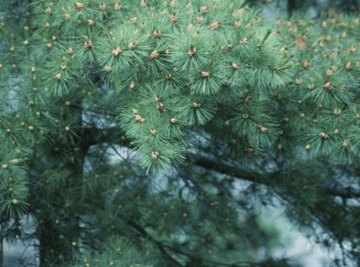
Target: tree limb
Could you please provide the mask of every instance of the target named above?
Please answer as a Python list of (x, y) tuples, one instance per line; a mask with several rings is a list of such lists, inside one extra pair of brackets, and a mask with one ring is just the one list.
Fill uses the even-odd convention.
[[(240, 179), (268, 186), (274, 186), (273, 177), (278, 177), (281, 175), (279, 171), (275, 171), (271, 173), (263, 174), (254, 170), (237, 165), (232, 164), (225, 162), (218, 161), (205, 156), (197, 155), (195, 160), (195, 164), (209, 170), (215, 171), (221, 173)], [(351, 186), (345, 188), (341, 188), (333, 186), (323, 186), (321, 189), (329, 195), (342, 197), (343, 198), (360, 198), (360, 190), (355, 188)]]
[[(211, 156), (205, 155), (198, 153), (195, 158), (195, 164), (206, 169), (221, 173), (240, 179), (272, 187), (274, 184), (274, 177), (281, 178), (282, 175), (280, 171), (276, 171), (264, 173), (248, 168), (242, 166), (238, 164), (233, 164), (228, 162), (212, 159)], [(91, 128), (85, 129), (86, 133), (81, 141), (82, 145), (86, 147), (103, 142), (112, 143), (116, 143), (130, 148), (134, 148), (129, 140), (125, 137), (125, 133), (118, 127), (101, 129)], [(338, 196), (346, 199), (353, 198), (360, 198), (360, 190), (351, 186), (345, 187), (347, 188), (325, 185), (321, 188), (327, 195)], [(280, 182), (277, 178), (276, 182)]]
[(162, 243), (152, 237), (148, 232), (135, 222), (127, 219), (124, 219), (127, 224), (134, 229), (144, 237), (149, 240), (153, 242), (158, 248), (163, 255), (167, 258), (167, 260), (176, 266), (183, 267), (183, 266), (180, 262), (176, 261), (173, 257), (171, 257), (163, 246)]

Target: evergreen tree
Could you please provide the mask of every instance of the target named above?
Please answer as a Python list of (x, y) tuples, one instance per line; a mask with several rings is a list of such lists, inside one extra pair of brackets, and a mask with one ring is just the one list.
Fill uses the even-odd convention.
[[(291, 266), (287, 259), (257, 258), (256, 248), (270, 246), (274, 231), (265, 231), (256, 216), (256, 209), (261, 202), (266, 208), (276, 199), (287, 207), (287, 216), (317, 242), (329, 247), (339, 246), (343, 254), (333, 262), (340, 267), (359, 263), (360, 255), (360, 175), (360, 104), (358, 91), (360, 82), (360, 22), (358, 18), (332, 13), (315, 22), (294, 18), (271, 25), (243, 2), (219, 0), (136, 1), (92, 0), (75, 1), (41, 0), (27, 1), (8, 0), (1, 2), (0, 47), (0, 141), (0, 202), (1, 226), (5, 238), (21, 235), (23, 239), (35, 237), (39, 239), (41, 266), (210, 266)], [(25, 215), (31, 215), (37, 223), (36, 232), (29, 237), (21, 228), (20, 220)]]

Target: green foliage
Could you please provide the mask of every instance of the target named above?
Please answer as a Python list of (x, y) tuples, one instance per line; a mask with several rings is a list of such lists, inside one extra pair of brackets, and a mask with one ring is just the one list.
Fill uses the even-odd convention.
[(81, 267), (85, 266), (94, 267), (113, 266), (126, 267), (130, 266), (137, 267), (149, 267), (154, 266), (154, 259), (152, 259), (154, 251), (150, 248), (143, 248), (144, 253), (139, 251), (134, 245), (124, 240), (120, 239), (110, 241), (104, 248), (103, 254), (98, 252), (95, 254), (88, 253), (84, 253), (79, 261), (79, 264), (73, 265), (69, 265), (69, 267)]
[[(74, 1), (40, 0), (24, 2), (10, 0), (0, 3), (0, 163), (0, 211), (2, 224), (17, 225), (24, 214), (32, 214), (38, 225), (34, 235), (40, 240), (40, 257), (42, 266), (70, 265), (108, 266), (113, 260), (115, 266), (143, 265), (156, 266), (237, 266), (234, 262), (264, 266), (287, 266), (293, 263), (285, 259), (272, 259), (271, 250), (278, 235), (260, 222), (256, 212), (257, 200), (266, 205), (276, 198), (287, 207), (287, 215), (298, 225), (316, 234), (315, 241), (327, 245), (340, 244), (344, 254), (342, 264), (346, 266), (346, 258), (356, 262), (359, 258), (359, 209), (347, 198), (358, 202), (360, 137), (359, 83), (360, 71), (359, 50), (360, 22), (356, 17), (330, 13), (315, 22), (296, 17), (288, 21), (279, 20), (272, 24), (258, 16), (258, 12), (241, 1), (132, 1), (94, 0)], [(265, 246), (266, 255), (260, 258), (257, 251)], [(124, 257), (118, 257), (116, 247), (124, 251)], [(250, 183), (239, 184), (240, 179)]]

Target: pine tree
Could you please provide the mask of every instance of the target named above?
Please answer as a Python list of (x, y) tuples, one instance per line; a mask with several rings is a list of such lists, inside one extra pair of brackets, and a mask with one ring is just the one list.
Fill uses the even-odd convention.
[[(313, 236), (314, 241), (329, 247), (339, 246), (343, 254), (333, 262), (339, 266), (360, 262), (359, 164), (360, 140), (360, 111), (358, 91), (360, 82), (360, 21), (356, 17), (330, 13), (317, 22), (295, 17), (287, 21), (279, 20), (273, 25), (258, 16), (258, 11), (248, 7), (245, 2), (217, 0), (176, 1), (50, 0), (19, 1), (8, 0), (1, 3), (0, 46), (1, 104), (0, 123), (0, 203), (1, 225), (6, 237), (21, 235), (23, 239), (35, 237), (39, 240), (41, 266), (179, 266), (291, 266), (286, 259), (275, 260), (270, 257), (258, 260), (254, 252), (257, 247), (270, 245), (272, 233), (262, 231), (255, 215), (259, 201), (265, 207), (270, 206), (275, 199), (287, 207), (287, 216), (302, 229)], [(20, 221), (24, 215), (31, 215), (37, 223), (36, 232), (29, 237), (22, 231)]]

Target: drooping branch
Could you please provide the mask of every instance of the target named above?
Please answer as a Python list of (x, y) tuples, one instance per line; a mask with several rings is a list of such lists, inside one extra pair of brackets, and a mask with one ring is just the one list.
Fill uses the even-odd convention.
[(180, 262), (176, 261), (173, 257), (170, 256), (166, 250), (162, 245), (162, 243), (153, 238), (149, 233), (138, 224), (136, 222), (126, 219), (125, 218), (126, 223), (132, 228), (135, 230), (145, 238), (152, 242), (152, 243), (156, 245), (160, 251), (166, 258), (169, 261), (175, 266), (183, 267), (181, 266), (183, 266)]
[[(184, 266), (179, 262), (177, 261), (167, 253), (167, 250), (171, 251), (176, 254), (179, 254), (185, 256), (190, 259), (200, 259), (198, 255), (194, 255), (183, 251), (180, 249), (176, 247), (170, 246), (161, 242), (157, 240), (148, 233), (142, 226), (135, 222), (127, 219), (125, 219), (126, 223), (140, 234), (145, 238), (154, 243), (159, 249), (164, 256), (171, 262), (177, 266)], [(236, 267), (243, 267), (258, 266), (256, 263), (247, 261), (243, 261), (238, 263), (230, 264), (218, 262), (203, 258), (201, 258), (201, 260), (206, 262), (212, 266)]]
[[(281, 182), (282, 174), (280, 171), (267, 172), (263, 172), (242, 166), (238, 164), (213, 159), (210, 155), (197, 154), (194, 163), (199, 166), (209, 170), (224, 174), (243, 180), (272, 187), (276, 187), (276, 182)], [(82, 145), (88, 147), (103, 142), (122, 145), (130, 148), (134, 148), (129, 140), (125, 137), (125, 133), (118, 127), (113, 127), (104, 129), (90, 128), (85, 130), (84, 139), (82, 139)], [(354, 198), (360, 198), (360, 189), (354, 188), (353, 186), (343, 187), (324, 185), (320, 189), (327, 194), (333, 196), (338, 196), (345, 199)]]
[[(275, 186), (274, 177), (281, 180), (281, 174), (278, 170), (270, 173), (261, 173), (258, 171), (243, 167), (239, 165), (232, 164), (225, 162), (218, 161), (205, 156), (197, 155), (195, 162), (195, 164), (209, 170), (211, 170), (234, 177), (240, 179), (268, 186)], [(342, 197), (343, 198), (360, 198), (360, 190), (355, 188), (351, 186), (345, 188), (325, 185), (320, 189), (329, 195)]]

